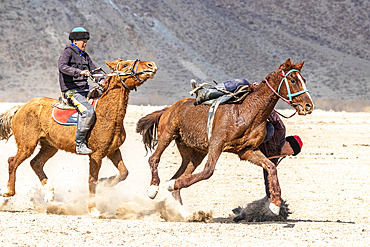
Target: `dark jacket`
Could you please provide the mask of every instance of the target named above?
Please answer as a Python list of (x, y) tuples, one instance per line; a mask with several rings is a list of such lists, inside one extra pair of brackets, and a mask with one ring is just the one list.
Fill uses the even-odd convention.
[(86, 70), (90, 71), (96, 69), (96, 67), (87, 53), (83, 51), (80, 52), (77, 47), (76, 47), (71, 44), (68, 44), (61, 54), (58, 61), (59, 76), (59, 80), (60, 86), (62, 92), (73, 89), (88, 89), (88, 84), (87, 77), (80, 75), (81, 71)]
[[(282, 146), (284, 145), (285, 141), (286, 134), (286, 130), (285, 126), (283, 122), (275, 111), (273, 111), (267, 120), (273, 125), (274, 129), (274, 133), (271, 139), (265, 142), (258, 147), (267, 158), (280, 155)], [(278, 159), (272, 159), (271, 161), (276, 164)]]
[[(274, 128), (274, 134), (273, 134), (271, 139), (265, 142), (258, 147), (261, 151), (267, 158), (280, 155), (281, 151), (286, 139), (286, 129), (284, 124), (277, 113), (274, 110), (269, 117), (268, 120), (273, 126)], [(269, 198), (271, 197), (269, 188), (268, 173), (264, 168), (263, 170), (264, 180), (266, 196)], [(271, 159), (272, 162), (276, 165), (277, 165), (279, 160), (278, 158)]]

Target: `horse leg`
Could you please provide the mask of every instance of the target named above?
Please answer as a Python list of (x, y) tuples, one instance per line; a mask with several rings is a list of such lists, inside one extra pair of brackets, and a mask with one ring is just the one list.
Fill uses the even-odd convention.
[(262, 152), (258, 150), (254, 151), (253, 150), (249, 150), (244, 153), (240, 155), (239, 156), (241, 160), (247, 160), (254, 164), (255, 164), (262, 167), (263, 169), (267, 171), (268, 175), (268, 177), (267, 177), (270, 190), (270, 203), (269, 207), (272, 212), (276, 215), (279, 215), (279, 213), (281, 205), (281, 189), (279, 183), (277, 174), (277, 170), (275, 164), (265, 157)]
[[(176, 140), (176, 143), (179, 151), (182, 157), (182, 163), (180, 167), (173, 177), (171, 179), (169, 183), (170, 186), (172, 183), (171, 181), (176, 179), (180, 177), (184, 174), (192, 174), (194, 171), (200, 164), (206, 155), (205, 153), (202, 153), (192, 148), (188, 147), (182, 143)], [(172, 190), (172, 195), (177, 202), (179, 212), (184, 219), (191, 215), (191, 214), (186, 211), (183, 205), (183, 202), (181, 196), (180, 190), (174, 190), (173, 192)]]
[(37, 144), (37, 142), (35, 143), (28, 143), (28, 146), (23, 146), (19, 145), (17, 153), (14, 157), (10, 157), (8, 160), (8, 165), (9, 179), (7, 185), (7, 192), (2, 195), (4, 197), (10, 197), (15, 195), (15, 187), (16, 175), (16, 171), (19, 165), (25, 160), (32, 155)]
[(173, 134), (168, 132), (164, 132), (159, 138), (157, 147), (155, 151), (150, 157), (148, 161), (150, 166), (152, 176), (150, 185), (146, 192), (148, 196), (153, 200), (156, 196), (159, 190), (159, 185), (160, 181), (158, 173), (158, 167), (160, 160), (160, 158), (164, 151), (166, 149), (173, 139), (172, 139)]
[(180, 167), (173, 177), (172, 176), (171, 180), (179, 178), (181, 175), (186, 174), (192, 174), (194, 171), (200, 164), (203, 160), (206, 155), (206, 153), (199, 152), (199, 151), (193, 148), (187, 146), (181, 142), (177, 140), (176, 139), (176, 144), (182, 158), (182, 163)]
[(170, 191), (177, 190), (188, 187), (197, 182), (208, 179), (213, 175), (216, 164), (222, 150), (223, 143), (219, 142), (209, 147), (208, 159), (202, 172), (194, 174), (184, 174), (175, 180), (170, 180), (168, 184), (168, 190)]
[(54, 199), (54, 190), (53, 186), (49, 183), (48, 184), (48, 179), (45, 173), (44, 172), (43, 168), (46, 162), (57, 153), (58, 149), (48, 144), (44, 143), (41, 142), (41, 147), (39, 153), (32, 159), (30, 163), (31, 167), (34, 171), (40, 180), (41, 183), (44, 189), (45, 193), (44, 201), (46, 202), (53, 201)]
[(128, 171), (126, 167), (123, 162), (121, 153), (119, 149), (108, 155), (108, 157), (112, 162), (118, 170), (119, 172), (116, 176), (112, 176), (107, 178), (103, 178), (99, 179), (99, 183), (103, 183), (104, 187), (105, 186), (111, 187), (114, 186), (120, 182), (126, 179), (128, 175)]
[(101, 166), (102, 161), (102, 157), (99, 156), (95, 153), (92, 154), (88, 156), (90, 160), (89, 163), (89, 182), (88, 180), (89, 186), (89, 195), (88, 210), (90, 215), (94, 217), (98, 217), (100, 214), (99, 210), (96, 208), (95, 197), (96, 192), (96, 188), (98, 181), (98, 176)]

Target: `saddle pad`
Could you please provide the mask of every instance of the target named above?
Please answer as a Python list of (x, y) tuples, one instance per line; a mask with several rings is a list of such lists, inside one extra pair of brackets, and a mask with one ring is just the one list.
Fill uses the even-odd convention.
[[(76, 109), (61, 109), (54, 105), (53, 109), (52, 114), (53, 119), (58, 123), (62, 125), (77, 125), (78, 119), (78, 113)], [(96, 108), (98, 98), (94, 98), (93, 101), (94, 111)]]
[(247, 80), (242, 78), (237, 78), (239, 79), (233, 79), (223, 82), (223, 84), (226, 90), (230, 92), (235, 92), (239, 87), (247, 85), (251, 85), (250, 84)]

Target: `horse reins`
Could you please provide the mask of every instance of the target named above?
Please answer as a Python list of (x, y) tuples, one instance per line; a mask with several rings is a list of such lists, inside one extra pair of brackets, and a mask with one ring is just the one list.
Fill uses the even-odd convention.
[(150, 71), (143, 71), (138, 73), (137, 71), (140, 60), (138, 59), (137, 59), (131, 64), (130, 68), (129, 68), (124, 71), (120, 71), (118, 70), (119, 64), (123, 61), (118, 62), (117, 67), (116, 65), (116, 70), (112, 71), (112, 73), (106, 74), (103, 69), (99, 68), (95, 70), (93, 71), (95, 71), (99, 70), (104, 72), (105, 73), (99, 74), (97, 74), (91, 75), (96, 77), (103, 76), (108, 76), (106, 77), (113, 76), (118, 76), (123, 86), (128, 90), (137, 90), (137, 86), (129, 87), (125, 82), (127, 78), (122, 79), (121, 77), (124, 76), (131, 76), (136, 78), (139, 82), (141, 84), (145, 81), (141, 80), (140, 81), (139, 75), (145, 73), (152, 72)]
[(276, 166), (279, 164), (280, 164), (280, 163), (283, 159), (287, 157), (287, 155), (279, 155), (281, 156), (276, 156), (268, 157), (269, 160), (276, 159), (278, 159)]

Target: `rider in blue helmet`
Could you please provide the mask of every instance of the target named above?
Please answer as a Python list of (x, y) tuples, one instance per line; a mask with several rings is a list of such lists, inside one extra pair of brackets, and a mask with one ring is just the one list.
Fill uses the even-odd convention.
[[(75, 140), (77, 154), (91, 154), (92, 150), (88, 148), (86, 137), (95, 120), (95, 112), (92, 105), (85, 99), (91, 87), (88, 83), (88, 77), (91, 76), (91, 71), (97, 68), (94, 64), (89, 55), (85, 51), (85, 49), (87, 42), (90, 38), (89, 32), (84, 27), (76, 27), (69, 33), (69, 40), (71, 41), (62, 52), (58, 60), (59, 78), (60, 87), (63, 95), (68, 101), (72, 105), (77, 109), (79, 115)], [(104, 85), (105, 81), (103, 77), (98, 78), (98, 83)]]

